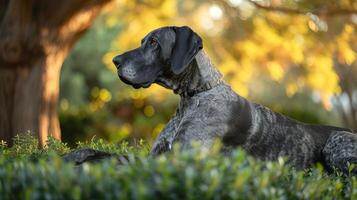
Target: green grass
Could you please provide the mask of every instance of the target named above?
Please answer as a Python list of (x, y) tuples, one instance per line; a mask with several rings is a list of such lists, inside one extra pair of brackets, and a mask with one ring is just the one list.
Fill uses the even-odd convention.
[(50, 138), (48, 147), (41, 150), (37, 149), (37, 142), (29, 133), (16, 138), (14, 146), (8, 149), (5, 144), (0, 145), (0, 199), (153, 199), (357, 199), (357, 181), (355, 177), (338, 174), (327, 175), (319, 166), (307, 171), (296, 171), (285, 164), (283, 158), (276, 162), (262, 162), (247, 155), (239, 149), (229, 156), (221, 156), (218, 144), (208, 151), (196, 147), (189, 151), (179, 151), (176, 145), (173, 152), (154, 158), (148, 156), (148, 145), (142, 142), (133, 147), (124, 142), (120, 144), (108, 144), (99, 139), (84, 143), (78, 143), (78, 148), (88, 147), (113, 153), (130, 155), (131, 159), (128, 165), (119, 166), (116, 160), (108, 160), (95, 164), (85, 164), (79, 167), (63, 162), (60, 156), (71, 150), (64, 144)]

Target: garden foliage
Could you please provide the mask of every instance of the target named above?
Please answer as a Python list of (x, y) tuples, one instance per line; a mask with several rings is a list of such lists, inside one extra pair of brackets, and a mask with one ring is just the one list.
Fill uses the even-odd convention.
[(147, 156), (148, 146), (141, 142), (135, 147), (129, 146), (125, 143), (115, 145), (96, 140), (85, 143), (79, 143), (78, 148), (88, 147), (113, 153), (129, 155), (129, 165), (118, 165), (117, 160), (107, 160), (94, 164), (86, 163), (80, 166), (76, 166), (72, 163), (64, 163), (60, 156), (70, 151), (66, 145), (51, 138), (46, 149), (41, 150), (37, 149), (36, 140), (26, 133), (24, 137), (17, 137), (14, 146), (8, 149), (5, 144), (1, 144), (0, 167), (0, 199), (153, 199), (357, 199), (357, 181), (356, 177), (325, 173), (320, 166), (307, 171), (296, 171), (285, 164), (283, 158), (276, 162), (265, 162), (259, 161), (245, 154), (243, 150), (239, 149), (230, 155), (225, 156), (219, 153), (219, 143), (209, 150), (204, 150), (197, 147), (189, 151), (178, 151), (177, 145), (173, 152), (154, 158)]

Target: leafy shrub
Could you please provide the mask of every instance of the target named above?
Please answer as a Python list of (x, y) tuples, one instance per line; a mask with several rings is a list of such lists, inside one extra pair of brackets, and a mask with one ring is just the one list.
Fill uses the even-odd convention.
[[(285, 164), (283, 158), (276, 162), (261, 162), (247, 155), (239, 149), (226, 157), (219, 153), (219, 146), (214, 146), (211, 150), (197, 148), (187, 151), (179, 151), (176, 145), (173, 152), (155, 158), (145, 155), (147, 145), (143, 145), (134, 149), (126, 144), (118, 145), (105, 144), (102, 140), (97, 141), (93, 140), (87, 143), (80, 143), (80, 147), (88, 146), (101, 150), (107, 150), (117, 153), (129, 153), (130, 162), (126, 165), (118, 165), (116, 160), (105, 160), (101, 163), (93, 164), (86, 163), (81, 166), (77, 167), (70, 163), (64, 163), (59, 155), (63, 150), (64, 144), (49, 145), (47, 149), (42, 151), (35, 163), (27, 158), (34, 153), (29, 151), (26, 141), (20, 140), (24, 146), (21, 154), (13, 153), (21, 147), (6, 148), (7, 153), (0, 155), (0, 199), (357, 199), (357, 181), (355, 176), (328, 175), (318, 168), (307, 171), (295, 171)], [(9, 159), (9, 156), (13, 156), (17, 158)], [(123, 148), (120, 150), (114, 149), (118, 147)], [(31, 149), (35, 152), (40, 150)]]
[(140, 141), (134, 143), (133, 146), (129, 146), (129, 142), (125, 141), (120, 142), (122, 143), (116, 144), (111, 144), (106, 142), (102, 139), (97, 140), (93, 137), (90, 142), (86, 141), (87, 142), (77, 142), (77, 148), (90, 148), (96, 150), (103, 151), (115, 154), (130, 154), (128, 153), (147, 155), (149, 151), (149, 145), (143, 140), (138, 140)]

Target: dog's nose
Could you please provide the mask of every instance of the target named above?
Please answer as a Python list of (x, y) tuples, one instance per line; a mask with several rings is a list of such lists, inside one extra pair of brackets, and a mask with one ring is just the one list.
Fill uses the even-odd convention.
[(114, 57), (112, 61), (116, 67), (118, 69), (121, 65), (121, 60), (119, 56), (115, 56), (117, 57)]

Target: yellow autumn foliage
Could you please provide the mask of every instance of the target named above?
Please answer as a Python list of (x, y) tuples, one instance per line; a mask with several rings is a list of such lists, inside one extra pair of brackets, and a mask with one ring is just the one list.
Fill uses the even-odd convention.
[[(288, 97), (292, 96), (303, 87), (307, 87), (316, 92), (320, 95), (321, 102), (327, 110), (331, 108), (330, 98), (341, 91), (339, 84), (339, 78), (336, 73), (334, 56), (337, 55), (338, 62), (350, 65), (356, 61), (356, 25), (351, 25), (349, 21), (342, 25), (341, 31), (330, 31), (330, 29), (338, 29), (331, 23), (325, 23), (324, 19), (320, 19), (321, 25), (316, 21), (316, 17), (312, 15), (290, 15), (274, 12), (267, 12), (258, 10), (253, 7), (246, 7), (246, 16), (232, 13), (232, 9), (240, 10), (232, 6), (228, 8), (226, 4), (215, 1), (146, 0), (142, 1), (130, 0), (122, 0), (117, 2), (106, 22), (107, 26), (121, 26), (122, 30), (112, 44), (115, 51), (109, 52), (103, 57), (103, 61), (110, 69), (114, 71), (111, 61), (115, 55), (138, 46), (141, 40), (147, 33), (156, 28), (168, 25), (189, 25), (203, 37), (206, 51), (224, 75), (226, 81), (231, 84), (233, 89), (243, 96), (249, 96), (248, 86), (255, 76), (265, 76), (284, 85)], [(161, 101), (172, 92), (157, 86), (142, 90), (132, 90), (128, 88), (125, 92), (131, 99), (143, 99), (151, 97)], [(303, 72), (293, 77), (285, 77), (293, 68)], [(327, 24), (327, 29), (322, 28)]]
[(338, 85), (338, 77), (333, 69), (333, 62), (331, 57), (326, 55), (321, 55), (309, 59), (308, 68), (307, 83), (311, 88), (319, 93), (321, 97), (322, 102), (326, 109), (331, 109), (332, 106), (329, 100), (330, 96), (331, 96), (340, 92), (340, 88)]

